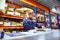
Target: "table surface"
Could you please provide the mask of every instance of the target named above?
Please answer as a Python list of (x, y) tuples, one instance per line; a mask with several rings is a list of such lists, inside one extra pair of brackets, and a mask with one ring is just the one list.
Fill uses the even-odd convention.
[[(10, 39), (8, 40), (60, 40), (60, 30), (53, 30), (44, 32), (33, 33), (21, 36), (14, 36), (16, 37), (12, 36), (14, 37), (10, 37), (8, 38), (7, 36), (7, 39), (6, 38), (1, 40), (6, 40)], [(23, 33), (24, 33), (24, 32), (23, 31)]]

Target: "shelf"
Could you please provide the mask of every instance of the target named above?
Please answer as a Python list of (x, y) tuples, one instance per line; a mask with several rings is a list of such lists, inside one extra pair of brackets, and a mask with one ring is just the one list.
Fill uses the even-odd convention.
[(0, 12), (0, 17), (12, 18), (17, 19), (24, 19), (24, 17), (15, 16), (7, 14), (1, 14)]
[(13, 28), (19, 29), (23, 29), (23, 26), (0, 26), (0, 28), (9, 29), (15, 29)]

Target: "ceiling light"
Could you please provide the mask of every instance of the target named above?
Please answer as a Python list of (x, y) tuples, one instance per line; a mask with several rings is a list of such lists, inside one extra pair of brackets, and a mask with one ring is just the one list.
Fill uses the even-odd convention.
[(54, 8), (53, 7), (51, 11), (56, 12), (54, 13), (58, 13), (58, 9), (57, 11), (55, 7)]

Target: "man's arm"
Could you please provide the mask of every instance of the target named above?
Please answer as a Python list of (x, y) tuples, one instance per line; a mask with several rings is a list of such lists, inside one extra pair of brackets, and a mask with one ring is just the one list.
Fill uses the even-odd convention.
[(36, 26), (35, 29), (35, 30), (39, 30)]
[(31, 25), (30, 25), (28, 20), (26, 19), (23, 20), (23, 25), (25, 29), (30, 30)]
[(34, 26), (35, 26), (35, 30), (39, 30), (37, 26), (37, 22), (33, 22)]

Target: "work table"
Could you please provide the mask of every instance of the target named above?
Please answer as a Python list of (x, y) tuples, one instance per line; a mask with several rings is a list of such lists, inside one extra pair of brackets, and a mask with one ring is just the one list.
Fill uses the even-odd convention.
[(22, 32), (10, 34), (6, 34), (4, 38), (1, 40), (60, 40), (60, 30), (48, 30), (50, 31), (46, 31), (34, 32), (35, 33), (31, 32)]

